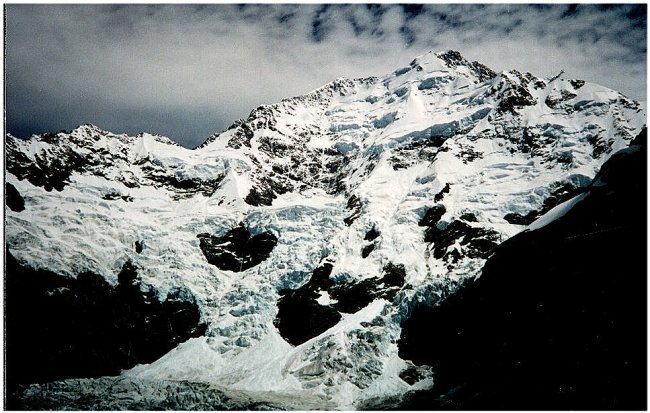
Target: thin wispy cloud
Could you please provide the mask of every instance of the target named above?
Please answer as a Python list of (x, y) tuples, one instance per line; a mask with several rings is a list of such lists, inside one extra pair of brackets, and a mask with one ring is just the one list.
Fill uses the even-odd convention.
[(88, 121), (115, 132), (151, 131), (167, 135), (190, 147), (215, 132), (220, 131), (255, 107), (309, 91), (337, 77), (358, 77), (385, 74), (430, 50), (457, 49), (470, 60), (478, 60), (498, 71), (514, 68), (541, 76), (551, 76), (564, 69), (568, 77), (581, 78), (616, 89), (635, 99), (646, 101), (647, 5), (410, 5), (251, 5), (7, 5), (6, 52), (7, 130), (19, 136), (74, 127)]

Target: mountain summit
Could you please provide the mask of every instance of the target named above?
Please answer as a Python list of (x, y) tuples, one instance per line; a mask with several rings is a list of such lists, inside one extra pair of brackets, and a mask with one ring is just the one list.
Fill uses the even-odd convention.
[[(402, 327), (416, 305), (435, 306), (466, 281), (480, 277), (483, 265), (501, 242), (524, 230), (555, 207), (581, 193), (612, 154), (629, 146), (645, 125), (645, 114), (639, 103), (609, 89), (577, 79), (541, 78), (514, 70), (498, 73), (453, 51), (422, 55), (385, 76), (360, 79), (338, 79), (309, 93), (256, 108), (246, 117), (193, 150), (181, 147), (164, 137), (144, 133), (136, 136), (116, 135), (91, 125), (21, 140), (6, 136), (6, 184), (12, 200), (6, 215), (6, 247), (21, 268), (83, 282), (92, 273), (116, 294), (134, 284), (148, 299), (135, 298), (121, 318), (127, 320), (137, 307), (137, 319), (148, 320), (143, 309), (188, 302), (198, 310), (199, 317), (184, 317), (179, 323), (193, 324), (164, 331), (171, 351), (154, 360), (129, 356), (117, 367), (124, 370), (118, 378), (77, 379), (115, 374), (111, 371), (78, 372), (60, 376), (69, 379), (49, 385), (34, 384), (17, 397), (29, 405), (30, 396), (53, 400), (91, 391), (107, 400), (74, 408), (189, 408), (156, 404), (169, 397), (159, 383), (195, 383), (193, 405), (201, 408), (256, 407), (347, 409), (432, 386), (433, 370), (399, 357), (397, 344)], [(209, 384), (232, 404), (213, 405), (197, 394)], [(115, 401), (112, 388), (138, 386), (140, 395)], [(43, 285), (44, 297), (60, 291)]]

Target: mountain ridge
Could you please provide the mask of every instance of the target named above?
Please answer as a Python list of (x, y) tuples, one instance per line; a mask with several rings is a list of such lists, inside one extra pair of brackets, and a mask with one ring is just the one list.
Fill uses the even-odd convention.
[[(189, 339), (156, 361), (123, 372), (123, 376), (144, 381), (169, 379), (216, 384), (236, 391), (257, 392), (271, 391), (315, 397), (344, 409), (363, 405), (365, 400), (402, 394), (432, 385), (432, 371), (398, 357), (397, 341), (403, 324), (418, 303), (437, 304), (464, 280), (476, 278), (496, 245), (518, 233), (556, 205), (582, 192), (610, 155), (627, 146), (646, 124), (642, 106), (615, 91), (579, 80), (543, 79), (513, 70), (499, 74), (452, 51), (424, 55), (386, 75), (355, 80), (338, 79), (307, 94), (254, 109), (248, 117), (193, 149), (183, 148), (166, 138), (145, 133), (133, 137), (113, 134), (89, 124), (66, 133), (40, 135), (24, 141), (7, 136), (7, 181), (24, 201), (24, 210), (7, 210), (6, 245), (20, 264), (71, 277), (89, 271), (115, 286), (124, 264), (130, 262), (161, 302), (179, 286), (193, 297), (206, 328), (204, 336)], [(290, 318), (282, 308), (303, 310), (303, 317)]]

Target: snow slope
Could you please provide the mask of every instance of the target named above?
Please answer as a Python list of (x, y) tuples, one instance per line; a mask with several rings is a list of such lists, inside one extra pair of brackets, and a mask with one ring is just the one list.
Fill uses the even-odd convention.
[[(24, 212), (6, 211), (6, 243), (13, 255), (23, 263), (73, 277), (84, 271), (96, 272), (115, 285), (121, 266), (130, 259), (143, 279), (163, 297), (175, 286), (185, 286), (195, 297), (208, 328), (205, 337), (190, 339), (151, 365), (139, 365), (122, 374), (133, 379), (201, 382), (243, 392), (274, 392), (324, 401), (322, 406), (350, 409), (369, 399), (396, 395), (431, 384), (431, 373), (423, 370), (418, 381), (410, 384), (399, 375), (411, 365), (396, 355), (400, 326), (415, 302), (435, 303), (461, 280), (477, 276), (492, 247), (526, 227), (504, 217), (547, 211), (560, 190), (574, 194), (587, 184), (613, 151), (626, 147), (645, 124), (645, 113), (639, 104), (610, 89), (576, 80), (539, 78), (513, 70), (498, 74), (451, 51), (425, 54), (387, 76), (363, 79), (338, 79), (308, 94), (261, 107), (194, 150), (184, 149), (166, 138), (145, 133), (135, 136), (115, 135), (88, 124), (69, 132), (36, 136), (24, 141), (7, 136), (7, 179), (26, 200)], [(316, 268), (326, 261), (334, 266), (329, 277), (343, 289), (380, 275), (387, 264), (403, 265), (406, 279), (392, 298), (376, 298), (355, 313), (342, 313), (340, 322), (297, 346), (285, 341), (274, 323), (282, 290), (305, 286)], [(242, 272), (225, 271), (206, 261), (197, 234), (223, 235), (242, 222), (253, 235), (267, 231), (278, 239), (268, 259)], [(422, 223), (428, 211), (436, 205), (444, 207), (438, 220)], [(335, 305), (328, 291), (319, 291), (319, 306)], [(381, 234), (373, 240), (364, 239), (374, 227)], [(362, 249), (372, 244), (372, 249), (364, 259)], [(139, 254), (134, 247), (136, 240), (144, 246)]]

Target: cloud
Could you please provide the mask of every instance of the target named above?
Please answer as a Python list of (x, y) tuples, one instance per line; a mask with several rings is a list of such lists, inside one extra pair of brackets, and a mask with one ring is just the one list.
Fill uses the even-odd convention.
[(135, 133), (144, 130), (164, 134), (186, 145), (196, 145), (212, 133), (222, 130), (257, 106), (307, 92), (338, 77), (360, 77), (387, 73), (430, 50), (457, 49), (470, 60), (478, 60), (498, 71), (513, 68), (549, 77), (564, 69), (568, 76), (599, 83), (646, 101), (646, 5), (440, 5), (436, 4), (416, 5), (277, 5), (271, 4), (223, 5), (11, 5), (6, 5), (6, 55), (7, 129), (18, 136), (73, 127), (89, 121), (111, 131)]

